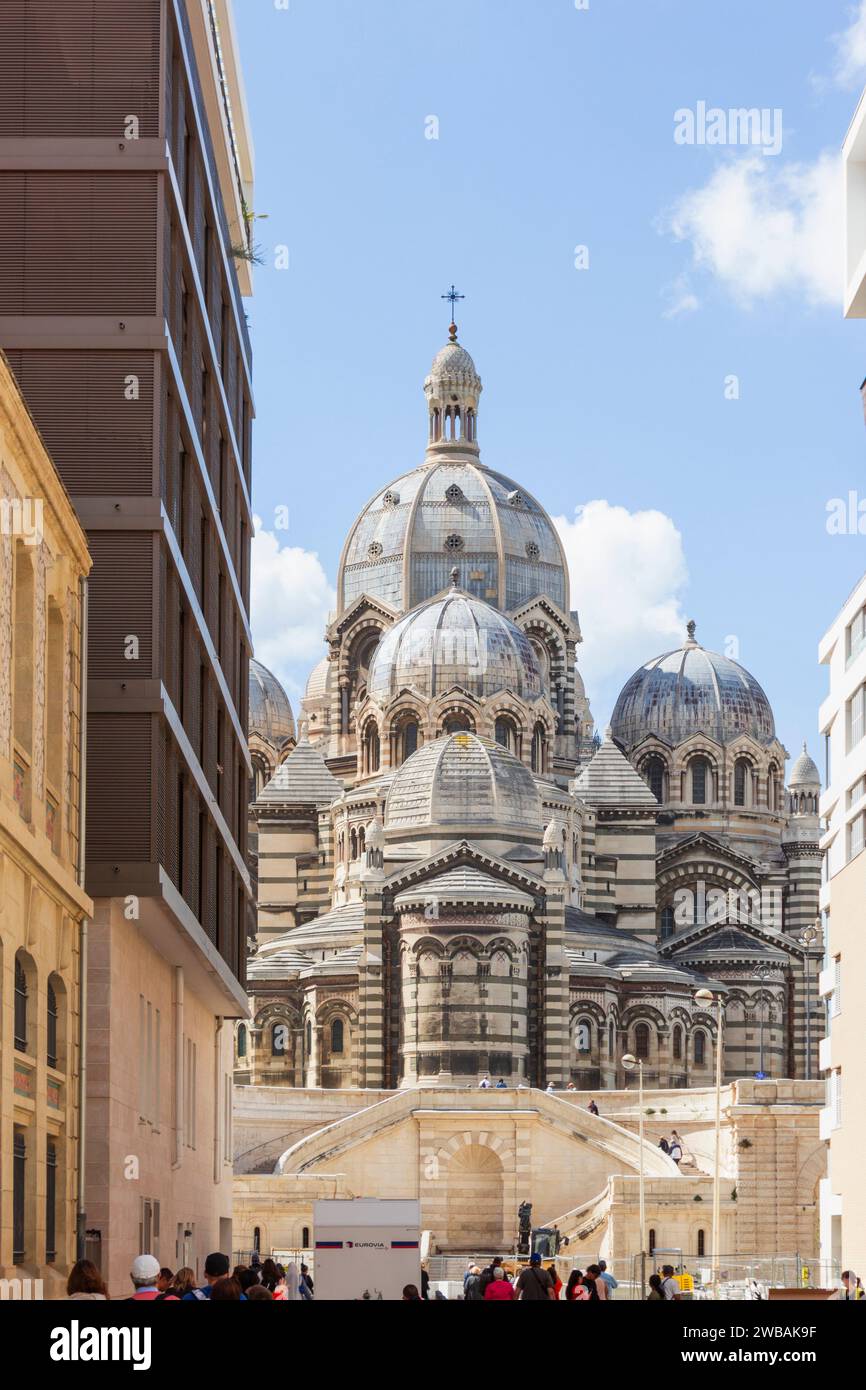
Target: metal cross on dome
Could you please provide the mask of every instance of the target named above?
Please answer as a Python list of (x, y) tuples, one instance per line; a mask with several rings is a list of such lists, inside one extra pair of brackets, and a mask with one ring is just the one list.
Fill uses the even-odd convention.
[(443, 300), (449, 301), (451, 305), (451, 316), (452, 324), (454, 323), (456, 310), (456, 303), (465, 298), (465, 295), (456, 291), (455, 287), (452, 282), (450, 289), (447, 293), (440, 296)]

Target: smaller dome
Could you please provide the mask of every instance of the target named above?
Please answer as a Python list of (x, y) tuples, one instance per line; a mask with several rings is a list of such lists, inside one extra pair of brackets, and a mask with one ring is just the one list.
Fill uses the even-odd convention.
[(295, 723), (289, 699), (276, 677), (260, 663), (251, 659), (249, 665), (249, 693), (248, 734), (256, 733), (278, 748), (287, 740), (296, 738)]
[(430, 378), (448, 377), (458, 379), (464, 384), (473, 384), (480, 387), (480, 379), (473, 359), (467, 350), (454, 339), (444, 346), (436, 355), (431, 366)]
[(789, 787), (804, 785), (820, 786), (821, 782), (819, 770), (812, 758), (808, 755), (806, 742), (804, 741), (801, 753), (793, 764), (788, 782)]
[(313, 669), (308, 678), (304, 699), (308, 700), (322, 697), (328, 694), (330, 687), (330, 677), (332, 669), (332, 663), (326, 655)]
[(533, 647), (521, 629), (496, 608), (455, 587), (448, 594), (433, 599), (403, 617), (384, 635), (372, 658), (367, 682), (368, 695), (384, 703), (410, 687), (429, 700), (457, 686), (480, 699), (504, 689), (529, 702), (538, 699), (542, 693), (541, 676)]
[(497, 743), (468, 732), (452, 734), (426, 744), (403, 763), (392, 782), (386, 802), (385, 827), (388, 831), (416, 830), (425, 827), (458, 829), (463, 826), (493, 825), (506, 832), (517, 827), (524, 834), (540, 834), (542, 815), (541, 801), (534, 778), (522, 762)]

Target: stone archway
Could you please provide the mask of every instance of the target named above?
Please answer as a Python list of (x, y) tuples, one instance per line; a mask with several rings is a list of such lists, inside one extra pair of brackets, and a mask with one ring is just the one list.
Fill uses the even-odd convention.
[(502, 1162), (494, 1150), (482, 1144), (471, 1143), (458, 1148), (448, 1163), (446, 1210), (448, 1248), (487, 1252), (505, 1248), (504, 1211), (504, 1178)]

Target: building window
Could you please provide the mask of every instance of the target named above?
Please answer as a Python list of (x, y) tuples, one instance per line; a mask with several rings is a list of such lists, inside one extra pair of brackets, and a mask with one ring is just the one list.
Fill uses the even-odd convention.
[(531, 767), (533, 772), (542, 773), (546, 771), (546, 739), (543, 725), (536, 724), (533, 734), (531, 752)]
[(56, 992), (50, 981), (47, 988), (47, 1062), (50, 1067), (57, 1068), (58, 1013)]
[(847, 828), (848, 839), (847, 854), (847, 859), (850, 860), (857, 856), (864, 848), (864, 822), (866, 822), (866, 813), (860, 812), (849, 824)]
[(649, 1026), (644, 1023), (639, 1023), (635, 1028), (634, 1038), (635, 1044), (635, 1054), (639, 1059), (644, 1060), (648, 1059), (650, 1055), (650, 1033)]
[(649, 1252), (651, 1256), (657, 1248), (656, 1232), (654, 1228), (650, 1228), (648, 1235)]
[(24, 1133), (20, 1130), (15, 1130), (13, 1141), (13, 1220), (12, 1261), (14, 1265), (22, 1264), (26, 1257), (25, 1232), (26, 1171), (27, 1155)]
[(746, 807), (747, 803), (748, 776), (750, 772), (750, 767), (747, 761), (743, 759), (737, 759), (734, 770), (734, 805)]
[(515, 746), (514, 727), (511, 721), (501, 716), (495, 720), (495, 741), (500, 745), (511, 751), (515, 751)]
[(332, 1021), (331, 1028), (331, 1050), (332, 1054), (342, 1054), (344, 1050), (344, 1025), (342, 1020), (338, 1018)]
[(312, 1025), (310, 1020), (308, 1020), (305, 1027), (305, 1040), (306, 1054), (309, 1059), (312, 1049)]
[(654, 755), (647, 758), (643, 766), (643, 776), (653, 794), (660, 803), (664, 801), (665, 764), (660, 757)]
[(446, 734), (451, 734), (471, 731), (471, 725), (468, 716), (462, 713), (458, 713), (447, 716), (443, 726), (443, 732)]
[(674, 934), (675, 928), (675, 918), (674, 909), (670, 904), (662, 908), (660, 926), (660, 936), (663, 941), (669, 938)]
[(28, 993), (26, 972), (20, 959), (16, 957), (15, 963), (14, 1002), (14, 1047), (21, 1052), (27, 1052), (28, 1048)]
[(57, 1153), (55, 1141), (49, 1137), (47, 1141), (46, 1158), (46, 1192), (45, 1203), (46, 1251), (45, 1255), (46, 1263), (54, 1263), (56, 1259), (56, 1201)]
[(683, 1036), (682, 1029), (679, 1025), (676, 1025), (673, 1030), (672, 1040), (673, 1056), (675, 1060), (681, 1060), (682, 1056), (682, 1040)]
[(694, 1062), (696, 1066), (701, 1066), (705, 1065), (706, 1055), (706, 1035), (701, 1029), (694, 1033), (693, 1050)]
[(866, 644), (866, 607), (863, 607), (856, 615), (846, 630), (846, 664), (854, 660)]
[(697, 1233), (697, 1258), (702, 1258), (706, 1255), (705, 1244), (705, 1233), (704, 1229), (699, 1229)]
[(379, 732), (375, 723), (371, 721), (366, 727), (364, 739), (364, 771), (369, 774), (379, 770), (380, 754)]
[(705, 758), (695, 758), (690, 765), (692, 788), (692, 803), (698, 805), (706, 804), (708, 797), (708, 784), (709, 764)]
[(307, 1251), (311, 1246), (309, 1228), (305, 1226), (302, 1229), (302, 1248)]
[(247, 1054), (247, 1034), (245, 1025), (241, 1024), (238, 1029), (237, 1038), (237, 1054), (238, 1058), (244, 1058)]
[(846, 712), (847, 744), (848, 751), (852, 750), (862, 739), (866, 730), (866, 685), (861, 685), (847, 703)]
[(253, 1251), (259, 1255), (261, 1251), (261, 1227), (255, 1226), (253, 1232)]

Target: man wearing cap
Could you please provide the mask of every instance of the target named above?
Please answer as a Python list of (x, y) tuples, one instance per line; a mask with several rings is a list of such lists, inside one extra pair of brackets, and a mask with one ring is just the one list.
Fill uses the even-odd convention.
[[(210, 1299), (212, 1287), (219, 1279), (228, 1275), (229, 1271), (229, 1259), (224, 1253), (214, 1252), (207, 1256), (204, 1267), (205, 1279), (205, 1284), (199, 1288), (193, 1290), (185, 1295), (182, 1301), (198, 1301)], [(241, 1299), (245, 1301), (245, 1295), (241, 1294)]]
[[(153, 1301), (160, 1297), (158, 1282), (161, 1272), (158, 1260), (153, 1255), (145, 1254), (137, 1256), (133, 1261), (130, 1273), (135, 1291), (128, 1301)], [(168, 1295), (163, 1301), (179, 1301), (174, 1295)]]
[(521, 1300), (555, 1300), (555, 1289), (554, 1282), (549, 1272), (541, 1267), (542, 1256), (536, 1252), (531, 1255), (529, 1266), (523, 1269), (519, 1277), (516, 1285), (518, 1296)]

